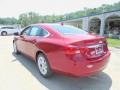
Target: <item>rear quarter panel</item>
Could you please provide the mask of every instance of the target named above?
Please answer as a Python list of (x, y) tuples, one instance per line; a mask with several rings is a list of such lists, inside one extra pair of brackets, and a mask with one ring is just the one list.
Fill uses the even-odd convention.
[(69, 63), (73, 63), (73, 61), (68, 60), (66, 57), (64, 50), (65, 44), (63, 40), (57, 39), (46, 39), (42, 41), (41, 41), (36, 45), (40, 51), (42, 50), (46, 56), (50, 65), (53, 70), (62, 71), (62, 72), (65, 71), (70, 71), (67, 69), (70, 69), (69, 65), (68, 67)]

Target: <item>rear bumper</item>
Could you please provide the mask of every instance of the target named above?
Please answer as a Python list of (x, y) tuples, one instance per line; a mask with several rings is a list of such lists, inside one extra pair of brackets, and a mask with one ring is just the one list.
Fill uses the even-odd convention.
[(73, 64), (73, 68), (72, 66), (69, 72), (72, 76), (78, 76), (76, 77), (83, 76), (81, 77), (87, 76), (94, 75), (100, 72), (105, 69), (105, 68), (107, 65), (109, 61), (110, 55), (112, 53), (108, 52), (106, 55), (100, 58), (98, 59), (100, 60), (96, 60), (93, 62), (88, 61), (90, 60), (84, 60), (76, 61), (74, 65)]

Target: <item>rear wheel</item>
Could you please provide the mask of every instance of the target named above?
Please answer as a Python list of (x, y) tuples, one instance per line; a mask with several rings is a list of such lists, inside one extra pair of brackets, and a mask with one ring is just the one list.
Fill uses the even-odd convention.
[(47, 59), (45, 55), (41, 53), (39, 55), (38, 53), (37, 60), (37, 65), (41, 75), (46, 78), (51, 76), (52, 75), (52, 71), (49, 64)]
[(14, 52), (15, 54), (19, 54), (19, 51), (18, 50), (15, 42), (13, 42), (13, 46)]
[(5, 31), (1, 32), (2, 37), (3, 36), (6, 36), (8, 34), (6, 33), (8, 32)]

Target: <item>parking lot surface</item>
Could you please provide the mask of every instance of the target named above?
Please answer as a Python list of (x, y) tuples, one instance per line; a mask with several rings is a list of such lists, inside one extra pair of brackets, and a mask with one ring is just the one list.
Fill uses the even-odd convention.
[(48, 79), (42, 78), (39, 73), (35, 63), (31, 60), (25, 56), (21, 54), (19, 55), (15, 55), (13, 52), (12, 42), (13, 36), (0, 36), (0, 90), (119, 90), (120, 88), (120, 49), (112, 48), (110, 48), (111, 54), (110, 62), (105, 70), (99, 74), (95, 76), (93, 76), (82, 78), (77, 78), (60, 75), (55, 75), (52, 77)]

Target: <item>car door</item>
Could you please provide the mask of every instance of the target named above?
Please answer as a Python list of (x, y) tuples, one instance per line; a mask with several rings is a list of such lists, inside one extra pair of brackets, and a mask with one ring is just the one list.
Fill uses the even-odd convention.
[[(34, 59), (35, 56), (38, 49), (36, 46), (36, 42), (37, 44), (38, 40), (41, 41), (46, 38), (44, 36), (48, 34), (47, 30), (45, 33), (44, 29), (41, 28), (37, 26), (33, 26), (31, 29), (30, 34), (29, 32), (29, 37), (26, 38), (27, 42), (27, 46), (29, 47), (26, 47), (26, 51), (28, 52), (26, 52), (28, 56), (29, 56)], [(43, 33), (43, 31), (44, 31), (44, 32)]]
[(22, 31), (20, 35), (17, 39), (16, 42), (18, 50), (23, 53), (26, 54), (27, 40), (26, 40), (28, 36), (29, 38), (30, 29), (31, 31), (31, 26), (29, 26), (27, 27)]
[(26, 49), (25, 53), (30, 57), (33, 58), (35, 53), (37, 49), (37, 47), (35, 45), (37, 38), (39, 38), (39, 33), (42, 31), (36, 26), (32, 26), (32, 27), (29, 33), (29, 36), (25, 37), (26, 45), (25, 51)]

